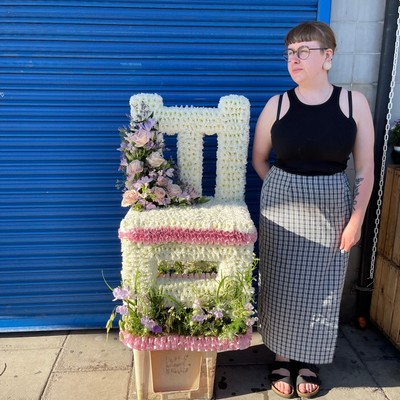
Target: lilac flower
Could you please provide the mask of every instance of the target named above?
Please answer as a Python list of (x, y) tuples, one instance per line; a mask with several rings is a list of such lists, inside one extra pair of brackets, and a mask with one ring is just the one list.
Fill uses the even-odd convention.
[(168, 196), (167, 195), (163, 201), (163, 205), (167, 206), (167, 205), (171, 204), (171, 198)]
[(152, 178), (145, 176), (135, 182), (133, 186), (137, 189), (139, 190), (141, 187), (146, 185), (147, 184), (151, 183), (153, 180)]
[(157, 206), (155, 204), (148, 202), (145, 207), (146, 210), (152, 210), (157, 208)]
[(125, 288), (118, 288), (120, 287), (113, 289), (113, 294), (114, 298), (113, 301), (120, 300), (124, 300), (128, 298), (129, 296), (129, 289)]
[(144, 121), (140, 124), (140, 128), (143, 128), (145, 130), (150, 131), (156, 123), (157, 121), (154, 119), (150, 118), (145, 121)]
[(116, 312), (122, 315), (129, 315), (129, 311), (128, 307), (123, 305), (124, 306), (117, 306), (116, 308)]
[(198, 313), (200, 314), (193, 315), (191, 319), (195, 322), (202, 323), (206, 320), (208, 319), (208, 315), (207, 315), (203, 313)]
[(165, 171), (166, 176), (171, 177), (173, 177), (175, 172), (174, 168), (170, 168)]
[[(120, 143), (120, 147), (117, 150), (122, 152), (126, 150), (127, 146), (127, 142), (124, 141)], [(126, 138), (128, 139), (128, 135)]]
[(153, 149), (157, 150), (159, 149), (157, 145), (151, 140), (149, 140), (143, 147), (144, 149), (149, 150), (153, 150)]
[(191, 187), (187, 189), (187, 192), (190, 198), (196, 198), (200, 197), (197, 191), (192, 187)]
[(151, 331), (156, 334), (162, 333), (162, 328), (158, 325), (157, 324), (155, 325), (154, 326)]
[(124, 154), (122, 154), (120, 158), (120, 163), (119, 170), (122, 170), (128, 166), (128, 163), (126, 158)]
[(153, 320), (152, 319), (145, 316), (144, 315), (141, 319), (141, 323), (145, 328), (149, 329), (149, 331), (157, 334), (162, 332), (162, 328)]
[(222, 319), (223, 317), (223, 312), (220, 310), (214, 309), (212, 312), (213, 316), (214, 314), (215, 319)]

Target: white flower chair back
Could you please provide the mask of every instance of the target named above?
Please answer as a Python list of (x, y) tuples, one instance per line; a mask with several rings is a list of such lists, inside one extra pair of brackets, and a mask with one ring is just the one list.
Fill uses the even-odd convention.
[(217, 134), (218, 140), (216, 172), (216, 184), (214, 198), (222, 200), (244, 200), (245, 181), (249, 135), (250, 105), (248, 99), (243, 96), (233, 95), (224, 96), (219, 100), (218, 108), (194, 107), (163, 107), (163, 98), (157, 94), (139, 94), (131, 97), (130, 102), (132, 120), (137, 119), (137, 112), (140, 108), (141, 103), (145, 102), (154, 113), (154, 118), (158, 120), (160, 132), (169, 135), (178, 135), (177, 144), (177, 161), (182, 181), (192, 186), (198, 193), (202, 194), (203, 156), (203, 136)]
[[(210, 295), (215, 295), (218, 284), (223, 278), (249, 270), (253, 262), (253, 247), (257, 234), (244, 200), (245, 177), (249, 136), (249, 101), (242, 96), (226, 96), (221, 98), (218, 108), (164, 107), (161, 96), (154, 94), (142, 94), (131, 97), (131, 111), (134, 112), (143, 100), (154, 112), (154, 116), (159, 122), (159, 131), (169, 135), (178, 134), (177, 147), (177, 158), (182, 180), (192, 185), (201, 193), (201, 188), (203, 161), (203, 135), (218, 134), (218, 141), (215, 196), (208, 202), (194, 206), (180, 207), (175, 206), (146, 211), (135, 211), (132, 207), (121, 223), (119, 233), (122, 245), (122, 280), (127, 287), (140, 286), (140, 292), (148, 293), (150, 286), (156, 281), (166, 294), (170, 294), (191, 308), (195, 299)], [(163, 261), (182, 262), (207, 261), (218, 263), (218, 271), (216, 275), (158, 277), (158, 264)], [(251, 287), (249, 287), (249, 300), (251, 296)]]

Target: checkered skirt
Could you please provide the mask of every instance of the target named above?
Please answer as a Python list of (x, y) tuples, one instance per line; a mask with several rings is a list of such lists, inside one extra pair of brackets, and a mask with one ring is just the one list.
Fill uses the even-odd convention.
[(339, 173), (328, 176), (305, 176), (288, 173), (273, 166), (264, 181), (261, 193), (259, 238), (260, 252), (259, 314), (259, 329), (265, 344), (274, 352), (291, 359), (299, 361), (320, 364), (332, 363), (337, 335), (341, 296), (348, 262), (348, 254), (342, 254), (339, 249), (341, 234), (350, 217), (352, 196), (346, 173)]

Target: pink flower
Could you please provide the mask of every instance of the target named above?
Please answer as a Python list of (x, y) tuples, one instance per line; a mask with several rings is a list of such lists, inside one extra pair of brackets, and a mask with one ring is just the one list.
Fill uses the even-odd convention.
[(254, 325), (254, 324), (257, 320), (257, 318), (253, 318), (255, 317), (247, 319), (246, 324), (247, 327), (250, 327)]
[(146, 145), (148, 143), (152, 136), (152, 133), (149, 132), (143, 129), (140, 129), (133, 135), (132, 140), (135, 144), (138, 147), (142, 147)]
[(143, 171), (143, 162), (142, 162), (138, 160), (134, 160), (130, 162), (127, 167), (127, 174), (130, 175), (135, 175), (138, 173)]
[(160, 167), (165, 161), (160, 152), (156, 151), (158, 152), (154, 152), (146, 159), (148, 163), (151, 167), (156, 168)]
[(156, 198), (156, 201), (160, 204), (164, 204), (164, 201), (166, 194), (165, 190), (160, 187), (155, 187), (154, 190), (154, 194)]
[(173, 197), (179, 196), (182, 192), (182, 191), (179, 185), (175, 184), (172, 184), (168, 186), (167, 189), (170, 196)]
[(163, 176), (159, 176), (157, 179), (157, 183), (159, 186), (163, 186), (166, 187), (172, 183), (172, 181), (170, 179)]
[(122, 207), (127, 207), (132, 205), (135, 204), (138, 199), (139, 195), (137, 191), (135, 190), (129, 190), (125, 192), (124, 192), (123, 196), (122, 203), (121, 202)]

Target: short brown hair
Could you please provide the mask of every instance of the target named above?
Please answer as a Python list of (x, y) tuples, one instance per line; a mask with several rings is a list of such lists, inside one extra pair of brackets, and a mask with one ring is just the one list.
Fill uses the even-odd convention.
[(300, 24), (291, 29), (287, 34), (285, 38), (285, 45), (287, 46), (293, 43), (309, 41), (318, 41), (322, 46), (333, 50), (334, 53), (336, 46), (336, 40), (335, 35), (331, 28), (326, 24), (320, 21), (308, 21)]

